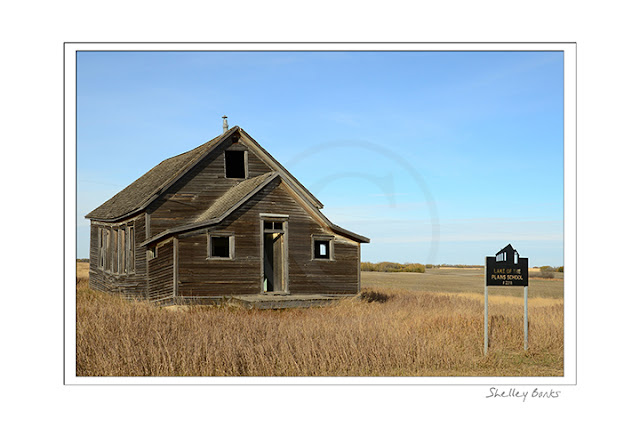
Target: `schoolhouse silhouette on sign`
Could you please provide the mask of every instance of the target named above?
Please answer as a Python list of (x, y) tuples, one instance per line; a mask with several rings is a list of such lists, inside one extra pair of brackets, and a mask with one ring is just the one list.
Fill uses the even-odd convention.
[(496, 262), (504, 262), (512, 264), (518, 264), (518, 260), (519, 256), (518, 252), (509, 244), (499, 251), (496, 255)]

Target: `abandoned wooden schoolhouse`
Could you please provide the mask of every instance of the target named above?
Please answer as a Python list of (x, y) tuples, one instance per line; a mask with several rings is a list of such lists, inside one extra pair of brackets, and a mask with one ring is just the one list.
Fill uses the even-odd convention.
[(229, 129), (224, 116), (223, 134), (192, 150), (163, 161), (86, 216), (90, 221), (90, 288), (97, 290), (119, 293), (131, 298), (147, 299), (165, 305), (189, 303), (206, 304), (234, 297), (250, 300), (273, 296), (286, 308), (286, 299), (332, 298), (358, 294), (360, 287), (360, 243), (368, 243), (369, 239), (333, 224), (321, 213), (322, 203), (250, 136), (238, 126)]

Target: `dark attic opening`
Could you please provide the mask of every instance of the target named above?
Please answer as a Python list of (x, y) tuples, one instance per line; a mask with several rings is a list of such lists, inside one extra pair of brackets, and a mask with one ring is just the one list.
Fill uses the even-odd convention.
[(225, 169), (227, 178), (245, 178), (245, 152), (241, 150), (225, 150)]

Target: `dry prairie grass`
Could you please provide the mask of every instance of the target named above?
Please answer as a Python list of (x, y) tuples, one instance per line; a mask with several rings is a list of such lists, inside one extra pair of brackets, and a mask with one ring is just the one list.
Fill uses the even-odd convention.
[[(484, 294), (484, 270), (468, 268), (439, 268), (437, 269), (429, 269), (424, 273), (399, 273), (361, 272), (363, 286), (375, 289), (383, 289), (392, 286), (407, 290), (437, 292), (456, 294)], [(563, 299), (564, 288), (563, 273), (554, 273), (560, 277), (555, 279), (529, 278), (529, 298), (546, 298), (559, 300)], [(522, 287), (511, 288), (507, 287), (490, 287), (491, 296), (497, 295), (510, 296), (518, 295), (522, 297), (523, 291)]]
[(77, 376), (561, 376), (563, 372), (563, 304), (559, 299), (530, 304), (529, 351), (522, 350), (523, 337), (522, 300), (499, 296), (491, 297), (491, 348), (488, 356), (483, 356), (483, 301), (476, 295), (423, 292), (378, 287), (365, 290), (378, 296), (369, 300), (349, 300), (330, 307), (273, 311), (248, 310), (225, 307), (191, 307), (178, 311), (169, 311), (144, 302), (130, 302), (115, 296), (89, 290), (86, 277), (79, 276), (77, 291)]

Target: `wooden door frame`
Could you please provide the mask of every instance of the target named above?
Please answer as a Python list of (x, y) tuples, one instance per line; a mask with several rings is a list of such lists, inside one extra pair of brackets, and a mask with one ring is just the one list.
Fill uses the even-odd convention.
[[(278, 295), (289, 295), (289, 254), (288, 227), (289, 215), (265, 213), (260, 213), (260, 275), (259, 294)], [(264, 235), (265, 233), (264, 222), (268, 221), (283, 222), (283, 228), (282, 232), (283, 236), (283, 251), (282, 255), (283, 271), (283, 290), (279, 292), (269, 292), (264, 290), (264, 281), (265, 277), (264, 262)]]

